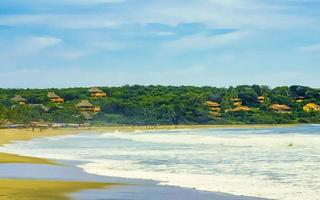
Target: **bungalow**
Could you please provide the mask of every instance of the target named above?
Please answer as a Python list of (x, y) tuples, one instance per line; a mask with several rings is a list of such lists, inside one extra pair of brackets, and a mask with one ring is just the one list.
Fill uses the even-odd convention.
[(274, 104), (269, 107), (275, 112), (280, 113), (291, 113), (292, 108), (286, 105), (280, 104)]
[(231, 101), (235, 107), (236, 105), (237, 107), (242, 106), (242, 100), (238, 98), (232, 98)]
[(227, 112), (241, 112), (242, 111), (247, 112), (252, 110), (253, 109), (247, 106), (240, 106), (233, 109), (228, 109), (224, 111)]
[(306, 104), (303, 108), (303, 110), (306, 112), (316, 111), (320, 111), (320, 106), (317, 104), (313, 103), (310, 103)]
[(91, 97), (98, 98), (103, 97), (107, 97), (107, 93), (104, 92), (100, 89), (96, 87), (94, 87), (90, 89), (89, 92), (91, 93)]
[(17, 102), (21, 105), (25, 105), (27, 102), (27, 100), (20, 95), (15, 95), (14, 99), (13, 97), (12, 100)]
[(221, 112), (220, 104), (216, 102), (208, 101), (206, 102), (211, 111), (210, 111), (213, 116), (216, 117), (220, 117), (221, 115), (220, 111)]
[(100, 112), (100, 107), (96, 106), (95, 106), (92, 104), (87, 100), (80, 100), (82, 101), (75, 106), (82, 112), (91, 112), (93, 113)]
[(260, 103), (264, 103), (266, 98), (263, 96), (258, 96), (258, 100)]
[(294, 100), (298, 103), (300, 103), (304, 101), (306, 99), (304, 97), (300, 96), (296, 97), (294, 97)]
[(53, 92), (48, 92), (48, 95), (47, 95), (50, 100), (54, 103), (59, 104), (64, 103), (64, 99), (59, 96)]

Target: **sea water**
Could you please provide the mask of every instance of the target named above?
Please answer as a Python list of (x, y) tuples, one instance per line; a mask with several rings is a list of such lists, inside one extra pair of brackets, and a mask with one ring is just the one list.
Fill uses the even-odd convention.
[(205, 129), (183, 130), (149, 131), (121, 132), (117, 131), (108, 133), (85, 133), (78, 135), (61, 136), (37, 139), (7, 145), (0, 150), (20, 154), (58, 159), (62, 159), (82, 161), (79, 167), (85, 171), (94, 174), (129, 178), (150, 179), (155, 180), (164, 185), (172, 185), (210, 191), (283, 200), (320, 200), (320, 125), (307, 125), (295, 127), (252, 129)]

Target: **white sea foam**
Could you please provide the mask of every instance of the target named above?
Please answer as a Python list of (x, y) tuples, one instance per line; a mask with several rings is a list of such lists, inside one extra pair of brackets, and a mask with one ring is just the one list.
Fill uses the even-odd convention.
[(282, 200), (320, 200), (320, 126), (310, 126), (301, 128), (252, 130), (236, 130), (232, 129), (222, 130), (193, 130), (155, 131), (137, 131), (133, 133), (114, 132), (102, 134), (88, 134), (38, 139), (27, 142), (20, 142), (1, 147), (0, 150), (20, 154), (58, 159), (78, 160), (84, 163), (79, 166), (87, 172), (102, 175), (130, 178), (149, 179), (156, 180), (165, 185), (172, 185), (212, 191)]
[(152, 171), (147, 171), (142, 169), (138, 170), (132, 170), (133, 163), (110, 161), (105, 162), (90, 163), (79, 166), (82, 168), (88, 173), (110, 176), (141, 179), (141, 178), (159, 181), (163, 185), (169, 185), (193, 188), (200, 190), (220, 192), (228, 193), (238, 195), (252, 196), (272, 199), (291, 200), (315, 200), (319, 199), (319, 192), (307, 187), (298, 186), (293, 183), (291, 184), (283, 184), (270, 180), (266, 177), (262, 176), (258, 177), (254, 177), (247, 175), (230, 175), (226, 174), (222, 175), (216, 174), (209, 174), (205, 175), (184, 173), (172, 173)]
[(100, 136), (105, 139), (115, 138), (129, 140), (137, 142), (142, 142), (164, 144), (205, 144), (233, 146), (263, 146), (267, 147), (282, 146), (286, 146), (290, 144), (294, 145), (305, 146), (317, 146), (320, 142), (320, 138), (317, 136), (307, 136), (298, 134), (284, 135), (247, 135), (243, 136), (239, 135), (215, 136), (211, 136), (191, 134), (184, 134), (174, 135), (170, 134), (162, 135), (138, 134), (127, 134), (125, 133), (120, 135), (107, 133)]

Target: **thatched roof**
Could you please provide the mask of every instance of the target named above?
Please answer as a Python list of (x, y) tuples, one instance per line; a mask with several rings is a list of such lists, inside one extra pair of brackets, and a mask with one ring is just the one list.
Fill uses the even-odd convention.
[(218, 102), (208, 101), (206, 102), (209, 107), (219, 107), (220, 105)]
[(304, 100), (306, 98), (302, 96), (295, 96), (294, 99), (297, 100)]
[(88, 100), (80, 100), (82, 101), (75, 106), (78, 107), (94, 107), (93, 103), (92, 105)]
[(320, 109), (320, 106), (317, 104), (313, 103), (309, 103), (307, 104), (303, 107), (307, 107), (313, 109)]
[(280, 104), (274, 104), (269, 107), (272, 108), (274, 110), (291, 110), (292, 108), (286, 105)]
[(54, 93), (56, 92), (48, 92), (48, 98), (59, 98), (61, 97), (56, 94)]
[(243, 101), (239, 98), (233, 98), (229, 100), (231, 100), (231, 101), (235, 102), (239, 102)]
[(15, 95), (15, 97), (11, 99), (18, 102), (27, 102), (27, 100), (20, 95)]
[(103, 91), (97, 87), (94, 87), (90, 89), (89, 92), (92, 93), (103, 93)]

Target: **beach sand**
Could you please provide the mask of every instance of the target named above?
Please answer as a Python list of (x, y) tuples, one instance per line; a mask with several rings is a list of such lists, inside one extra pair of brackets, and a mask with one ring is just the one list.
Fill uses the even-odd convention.
[(104, 183), (90, 182), (69, 181), (47, 180), (34, 180), (28, 179), (30, 180), (18, 179), (0, 179), (0, 199), (9, 199), (7, 200), (15, 199), (38, 200), (46, 199), (63, 200), (67, 200), (71, 198), (66, 195), (72, 193), (86, 189), (101, 189), (105, 188), (109, 185)]
[[(63, 180), (65, 181), (45, 179), (22, 179), (18, 176), (14, 176), (14, 179), (0, 179), (0, 200), (11, 200), (15, 199), (36, 200), (48, 199), (61, 200), (71, 199), (68, 194), (83, 190), (92, 189), (101, 189), (106, 187), (110, 187), (113, 185), (108, 183), (98, 182), (72, 181)], [(77, 130), (58, 130), (32, 131), (32, 129), (0, 129), (0, 145), (2, 145), (16, 141), (27, 140), (37, 137), (41, 137), (63, 135), (77, 133)], [(12, 163), (22, 163), (46, 165), (59, 165), (58, 163), (42, 158), (37, 158), (6, 153), (0, 153), (0, 164), (5, 165)], [(13, 173), (17, 173), (12, 169)]]

